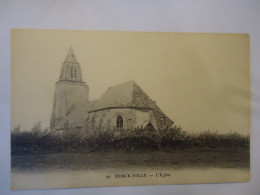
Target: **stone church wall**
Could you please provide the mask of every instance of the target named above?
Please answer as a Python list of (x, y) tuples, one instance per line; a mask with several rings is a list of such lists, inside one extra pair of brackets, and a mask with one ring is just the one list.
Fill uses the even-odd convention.
[(116, 121), (118, 116), (121, 116), (123, 119), (123, 129), (131, 129), (139, 127), (145, 127), (149, 122), (151, 118), (151, 111), (149, 110), (139, 110), (131, 108), (114, 108), (110, 109), (106, 109), (98, 111), (90, 112), (89, 117), (86, 122), (86, 127), (91, 130), (105, 130), (109, 129), (114, 130), (112, 129), (117, 129), (117, 126)]

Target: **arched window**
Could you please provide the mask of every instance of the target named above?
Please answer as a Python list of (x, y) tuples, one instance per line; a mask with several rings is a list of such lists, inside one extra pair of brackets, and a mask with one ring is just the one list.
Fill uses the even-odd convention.
[(120, 116), (118, 116), (116, 121), (116, 125), (118, 129), (122, 129), (123, 127), (123, 118)]
[(71, 69), (71, 78), (77, 78), (77, 76), (76, 67), (72, 66)]

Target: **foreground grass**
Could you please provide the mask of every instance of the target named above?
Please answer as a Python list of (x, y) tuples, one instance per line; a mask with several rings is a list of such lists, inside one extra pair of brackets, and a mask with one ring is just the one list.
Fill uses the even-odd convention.
[(12, 156), (11, 161), (12, 170), (27, 170), (31, 171), (44, 170), (91, 170), (111, 168), (134, 168), (138, 167), (149, 168), (169, 168), (173, 169), (194, 168), (249, 168), (250, 164), (249, 155), (249, 151), (244, 149), (224, 150), (208, 150), (187, 149), (179, 151), (151, 151), (149, 152), (140, 150), (132, 152), (117, 151), (101, 152), (92, 152), (81, 154), (41, 154), (20, 156), (22, 155)]

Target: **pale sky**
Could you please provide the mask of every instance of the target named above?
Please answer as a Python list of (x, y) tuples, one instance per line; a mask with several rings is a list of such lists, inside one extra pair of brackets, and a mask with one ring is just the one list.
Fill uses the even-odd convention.
[(70, 46), (74, 49), (78, 61), (81, 65), (83, 79), (90, 86), (90, 100), (97, 99), (106, 91), (108, 87), (122, 83), (126, 81), (133, 80), (153, 99), (166, 115), (174, 121), (176, 125), (181, 125), (185, 130), (197, 132), (207, 130), (222, 132), (236, 131), (245, 134), (250, 134), (249, 77), (249, 37), (245, 34), (218, 34), (178, 33), (132, 32), (86, 31), (52, 30), (13, 30), (11, 36), (11, 125), (12, 129), (20, 123), (22, 129), (30, 129), (36, 121), (42, 121), (43, 126), (49, 126), (54, 96), (55, 84), (59, 78), (61, 67)]

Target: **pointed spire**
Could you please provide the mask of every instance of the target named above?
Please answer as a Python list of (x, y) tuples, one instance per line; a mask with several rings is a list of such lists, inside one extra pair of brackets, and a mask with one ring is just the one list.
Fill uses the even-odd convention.
[(67, 54), (65, 61), (66, 62), (74, 63), (78, 63), (73, 49), (71, 45), (70, 47)]
[(80, 65), (77, 60), (74, 52), (72, 47), (71, 45), (68, 51), (67, 55), (64, 62), (63, 62), (61, 71), (60, 78), (59, 80), (76, 81), (83, 82), (82, 79), (82, 77)]

